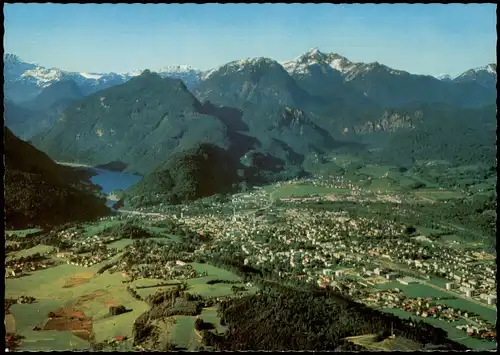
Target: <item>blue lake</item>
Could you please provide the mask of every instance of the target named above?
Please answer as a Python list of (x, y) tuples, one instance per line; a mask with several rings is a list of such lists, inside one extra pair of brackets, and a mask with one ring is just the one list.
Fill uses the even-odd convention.
[[(91, 168), (91, 169), (98, 174), (91, 178), (91, 182), (101, 187), (103, 193), (108, 194), (115, 190), (125, 190), (127, 189), (142, 179), (142, 176), (138, 175), (120, 172), (116, 172), (103, 169)], [(111, 208), (115, 203), (117, 201), (107, 200), (106, 205)]]
[(138, 175), (120, 172), (116, 172), (102, 169), (92, 168), (98, 175), (96, 175), (91, 178), (91, 182), (98, 185), (102, 188), (102, 192), (106, 194), (110, 194), (114, 190), (123, 190), (127, 189), (142, 179), (142, 176)]

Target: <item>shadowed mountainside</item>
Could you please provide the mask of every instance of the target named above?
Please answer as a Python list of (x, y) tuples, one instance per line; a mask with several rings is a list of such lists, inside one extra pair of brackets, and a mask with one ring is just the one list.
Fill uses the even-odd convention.
[(5, 174), (4, 178), (5, 194), (5, 220), (7, 228), (25, 228), (37, 226), (52, 226), (74, 221), (92, 220), (108, 214), (109, 210), (105, 205), (105, 200), (96, 196), (98, 187), (84, 181), (89, 178), (88, 173), (70, 168), (58, 165), (45, 154), (15, 136), (9, 129), (5, 127), (4, 134)]

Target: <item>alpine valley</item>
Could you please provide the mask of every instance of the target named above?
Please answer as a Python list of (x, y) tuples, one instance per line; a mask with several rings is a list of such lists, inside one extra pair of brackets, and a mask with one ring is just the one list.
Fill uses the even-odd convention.
[(462, 350), (490, 350), (496, 348), (496, 146), (496, 63), (468, 70), (457, 77), (417, 75), (376, 63), (356, 63), (337, 53), (324, 53), (316, 48), (284, 63), (267, 57), (237, 60), (204, 72), (185, 65), (123, 73), (72, 72), (25, 62), (14, 54), (4, 54), (4, 97), (6, 254), (6, 341), (9, 349), (40, 350), (144, 351), (195, 350), (382, 350), (393, 351)]

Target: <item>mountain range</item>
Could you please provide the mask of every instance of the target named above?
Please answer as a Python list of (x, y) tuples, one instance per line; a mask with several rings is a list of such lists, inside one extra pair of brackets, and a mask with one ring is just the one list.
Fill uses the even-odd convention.
[[(314, 49), (291, 61), (280, 63), (269, 58), (257, 58), (234, 61), (204, 73), (187, 67), (121, 75), (120, 80), (112, 81), (118, 74), (94, 75), (48, 70), (58, 74), (50, 85), (35, 80), (33, 64), (28, 64), (9, 54), (5, 58), (6, 96), (12, 98), (7, 87), (26, 90), (24, 103), (6, 101), (5, 122), (18, 136), (29, 138), (35, 146), (57, 160), (84, 162), (91, 165), (102, 165), (117, 161), (129, 171), (144, 175), (155, 174), (155, 178), (145, 179), (151, 191), (157, 191), (160, 185), (177, 192), (171, 198), (178, 201), (206, 191), (227, 191), (227, 186), (200, 187), (201, 181), (186, 185), (180, 183), (182, 175), (191, 180), (199, 171), (215, 180), (226, 181), (232, 185), (242, 182), (260, 182), (306, 174), (304, 163), (339, 150), (363, 155), (368, 159), (409, 166), (416, 158), (443, 159), (457, 164), (477, 159), (494, 165), (496, 78), (496, 64), (467, 72), (454, 79), (439, 79), (395, 70), (378, 63), (354, 63), (337, 54), (326, 54)], [(214, 170), (208, 170), (201, 156), (218, 156)], [(187, 166), (178, 171), (172, 168), (178, 162)], [(165, 184), (156, 184), (159, 175)]]
[[(41, 90), (56, 82), (63, 80), (72, 80), (77, 84), (84, 96), (109, 87), (123, 83), (140, 74), (144, 70), (139, 70), (128, 73), (91, 73), (66, 71), (56, 68), (49, 68), (33, 63), (24, 62), (17, 56), (13, 54), (4, 54), (4, 87), (5, 97), (17, 103), (31, 100), (39, 94)], [(416, 75), (403, 71), (393, 69), (378, 63), (355, 63), (338, 54), (332, 53), (325, 54), (315, 48), (293, 60), (280, 63), (293, 77), (301, 77), (323, 73), (329, 78), (342, 79), (346, 82), (354, 81), (352, 86), (357, 87), (362, 95), (368, 96), (373, 95), (377, 97), (381, 95), (374, 93), (373, 78), (382, 76), (386, 78), (411, 77), (419, 77), (420, 81), (432, 82), (434, 78), (430, 76)], [(496, 88), (496, 64), (489, 64), (483, 67), (471, 69), (456, 77), (442, 76), (437, 79), (445, 82), (463, 83), (472, 82), (490, 88)], [(206, 71), (198, 70), (187, 65), (166, 66), (155, 71), (161, 76), (182, 79), (190, 90), (196, 88), (197, 84), (218, 68)], [(358, 81), (366, 81), (369, 85), (361, 85)]]
[[(110, 87), (121, 84), (140, 74), (143, 71), (136, 71), (129, 73), (96, 73), (74, 72), (66, 71), (56, 68), (47, 68), (34, 63), (27, 63), (22, 61), (18, 56), (11, 54), (4, 54), (4, 87), (5, 97), (16, 103), (21, 103), (29, 101), (33, 99), (42, 92), (42, 90), (57, 82), (71, 80), (75, 82), (85, 96)], [(159, 69), (158, 73), (164, 77), (181, 78), (189, 87), (196, 84), (201, 73), (201, 71), (194, 69), (189, 66), (170, 66)]]

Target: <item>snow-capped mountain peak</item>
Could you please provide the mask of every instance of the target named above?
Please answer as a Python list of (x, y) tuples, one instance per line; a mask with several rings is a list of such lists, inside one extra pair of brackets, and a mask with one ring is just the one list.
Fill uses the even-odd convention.
[(85, 78), (88, 79), (93, 79), (97, 80), (101, 78), (104, 75), (100, 74), (90, 73), (80, 72), (79, 74)]
[(310, 66), (318, 65), (324, 68), (331, 68), (343, 74), (346, 73), (356, 65), (344, 57), (335, 53), (329, 53), (327, 54), (322, 52), (317, 48), (313, 48), (313, 49), (297, 57), (293, 60), (284, 62), (281, 63), (285, 70), (292, 74), (306, 74), (310, 72)]
[(225, 73), (225, 74), (244, 71), (247, 68), (256, 65), (265, 65), (271, 67), (278, 67), (281, 65), (273, 59), (262, 57), (256, 57), (254, 58), (246, 58), (234, 61), (228, 63), (213, 69), (208, 70), (202, 73), (201, 78), (202, 80), (206, 80), (215, 73)]
[(189, 65), (172, 65), (170, 66), (162, 67), (162, 68), (155, 70), (155, 72), (160, 73), (167, 73), (165, 72), (172, 73), (177, 73), (196, 72), (200, 72), (200, 70), (196, 69)]
[(317, 47), (314, 47), (309, 53), (311, 54), (309, 55), (314, 55), (319, 54), (321, 53)]
[(35, 81), (38, 86), (44, 87), (50, 85), (52, 82), (61, 80), (63, 78), (64, 72), (56, 68), (47, 69), (39, 66), (31, 70), (26, 70), (21, 76), (21, 78), (28, 78)]
[[(85, 95), (116, 85), (122, 84), (132, 78), (141, 74), (143, 70), (138, 70), (128, 73), (117, 73), (113, 72), (107, 73), (73, 72), (41, 66), (35, 63), (29, 63), (25, 62), (16, 55), (8, 53), (4, 55), (4, 75), (6, 84), (8, 87), (11, 83), (17, 85), (21, 84), (26, 86), (26, 93), (22, 95), (12, 91), (8, 92), (7, 95), (12, 101), (19, 101), (28, 100), (39, 94), (44, 88), (49, 86), (56, 82), (64, 80), (72, 80), (77, 84)], [(177, 78), (183, 80), (188, 87), (195, 85), (198, 81), (201, 72), (188, 65), (177, 65), (164, 67), (157, 71), (160, 76)]]
[(444, 81), (450, 81), (454, 79), (454, 76), (453, 76), (449, 74), (440, 74), (436, 76), (436, 80), (437, 79)]
[(474, 69), (472, 69), (476, 72), (486, 71), (487, 72), (491, 74), (495, 74), (496, 76), (497, 71), (496, 64), (489, 64), (485, 66), (484, 66)]
[(469, 70), (456, 77), (453, 81), (456, 82), (475, 82), (484, 86), (491, 87), (495, 87), (497, 79), (496, 64), (489, 64), (484, 66), (472, 69)]

